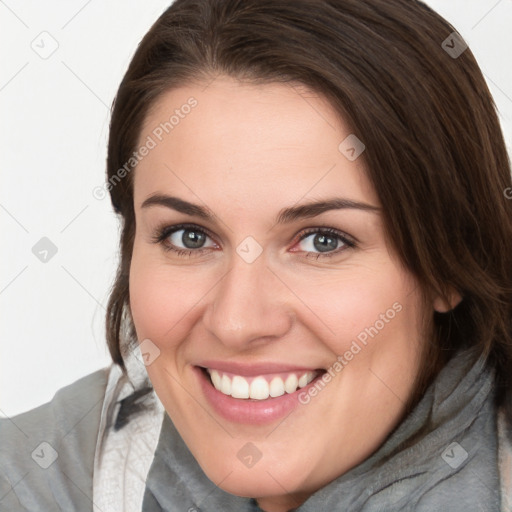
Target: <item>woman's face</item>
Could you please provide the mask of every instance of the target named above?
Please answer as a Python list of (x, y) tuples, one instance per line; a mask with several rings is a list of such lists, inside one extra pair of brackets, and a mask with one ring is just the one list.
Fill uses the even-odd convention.
[(360, 144), (325, 100), (299, 87), (284, 84), (248, 85), (220, 76), (213, 83), (179, 88), (163, 95), (147, 117), (139, 142), (139, 160), (134, 177), (136, 231), (130, 275), (130, 306), (137, 334), (147, 361), (147, 371), (156, 392), (194, 457), (211, 480), (232, 494), (254, 497), (268, 510), (286, 510), (372, 454), (401, 419), (419, 367), (422, 342), (422, 306), (418, 284), (399, 262), (387, 243), (379, 201), (366, 176)]

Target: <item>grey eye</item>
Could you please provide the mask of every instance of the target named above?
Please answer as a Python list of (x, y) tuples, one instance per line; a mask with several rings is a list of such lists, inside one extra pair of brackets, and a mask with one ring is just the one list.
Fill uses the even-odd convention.
[[(187, 249), (196, 249), (203, 248), (203, 245), (209, 237), (204, 233), (196, 229), (190, 228), (184, 228), (177, 230), (171, 234), (168, 237), (172, 245), (182, 248)], [(182, 233), (181, 236), (178, 234)]]
[(339, 249), (340, 247), (339, 243), (343, 244), (343, 242), (338, 235), (328, 234), (319, 232), (317, 233), (312, 233), (306, 236), (300, 240), (299, 245), (304, 244), (301, 250), (308, 252), (312, 252), (316, 251), (321, 252), (327, 252)]

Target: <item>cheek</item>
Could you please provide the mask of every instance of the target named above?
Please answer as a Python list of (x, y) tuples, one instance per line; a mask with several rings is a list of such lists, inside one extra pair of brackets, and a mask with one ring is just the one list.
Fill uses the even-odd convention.
[(330, 340), (331, 347), (337, 354), (341, 354), (350, 347), (352, 341), (358, 338), (364, 342), (366, 336), (369, 340), (368, 329), (375, 334), (374, 326), (378, 331), (389, 333), (398, 329), (404, 317), (415, 313), (411, 303), (411, 282), (395, 268), (390, 266), (377, 272), (370, 272), (365, 269), (355, 269), (345, 275), (333, 278), (332, 274), (315, 282), (314, 278), (297, 284), (297, 294), (308, 308), (315, 313), (317, 324), (322, 326), (323, 340)]
[[(156, 262), (134, 248), (129, 280), (130, 292), (130, 306), (139, 341), (148, 338), (158, 345), (163, 344), (165, 340), (177, 339), (177, 334), (185, 329), (190, 319), (191, 314), (200, 297), (200, 292), (195, 284), (191, 285), (191, 280), (178, 269), (172, 270), (160, 262)], [(168, 336), (172, 330), (173, 336)]]
[[(411, 278), (388, 259), (378, 265), (354, 267), (336, 275), (334, 271), (327, 270), (322, 274), (310, 275), (306, 277), (295, 274), (285, 276), (295, 294), (290, 297), (302, 322), (335, 354), (341, 355), (351, 348), (356, 340), (369, 356), (373, 347), (378, 347), (377, 341), (388, 341), (385, 345), (397, 345), (406, 337), (414, 336), (418, 326), (416, 320), (417, 306)], [(201, 272), (196, 268), (185, 266), (170, 267), (165, 261), (165, 257), (157, 258), (137, 242), (134, 248), (130, 273), (130, 305), (139, 341), (148, 337), (162, 349), (168, 349), (189, 336), (215, 291), (211, 289), (219, 277), (213, 272)], [(286, 314), (287, 308), (283, 308), (282, 314)]]

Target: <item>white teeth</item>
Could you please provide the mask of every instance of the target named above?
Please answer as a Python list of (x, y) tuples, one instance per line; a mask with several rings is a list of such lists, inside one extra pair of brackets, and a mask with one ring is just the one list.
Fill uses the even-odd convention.
[(245, 399), (249, 398), (249, 385), (246, 379), (240, 376), (236, 375), (232, 378), (231, 385), (231, 397)]
[(297, 389), (298, 383), (298, 379), (296, 375), (292, 373), (287, 378), (284, 384), (285, 389), (287, 393), (292, 393), (296, 391)]
[(217, 370), (209, 370), (210, 375), (215, 388), (219, 390), (221, 389), (221, 382), (222, 380)]
[(318, 372), (309, 371), (299, 376), (294, 373), (290, 373), (285, 380), (278, 376), (272, 378), (270, 384), (264, 376), (258, 376), (249, 380), (241, 376), (235, 375), (231, 378), (215, 369), (207, 369), (214, 387), (219, 391), (226, 395), (239, 399), (247, 399), (264, 400), (270, 397), (275, 398), (284, 395), (284, 393), (294, 393), (298, 388), (302, 388), (309, 384), (316, 376)]
[(284, 395), (285, 391), (284, 383), (281, 377), (275, 377), (271, 380), (270, 385), (270, 391), (269, 393), (271, 397), (278, 397)]
[(309, 375), (308, 374), (309, 372), (304, 374), (299, 378), (298, 383), (298, 387), (301, 388), (305, 387), (309, 382), (308, 379)]
[(231, 395), (231, 380), (227, 375), (223, 375), (221, 381), (220, 391), (225, 394), (227, 395)]
[(269, 385), (265, 378), (261, 377), (256, 377), (252, 382), (250, 386), (250, 398), (254, 399), (258, 399), (260, 400), (269, 398)]

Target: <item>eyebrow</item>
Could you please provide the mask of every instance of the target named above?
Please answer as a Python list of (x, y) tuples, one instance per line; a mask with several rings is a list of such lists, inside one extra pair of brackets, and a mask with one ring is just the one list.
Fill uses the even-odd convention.
[[(382, 208), (365, 203), (344, 198), (332, 198), (325, 200), (318, 200), (309, 202), (301, 205), (284, 208), (278, 214), (274, 224), (283, 224), (290, 223), (299, 219), (315, 217), (327, 211), (343, 209), (356, 209), (373, 213), (379, 212)], [(160, 194), (155, 194), (146, 199), (142, 204), (141, 208), (147, 208), (153, 206), (163, 206), (191, 216), (196, 216), (204, 220), (213, 221), (216, 215), (209, 209), (196, 204), (191, 203), (177, 197)]]

